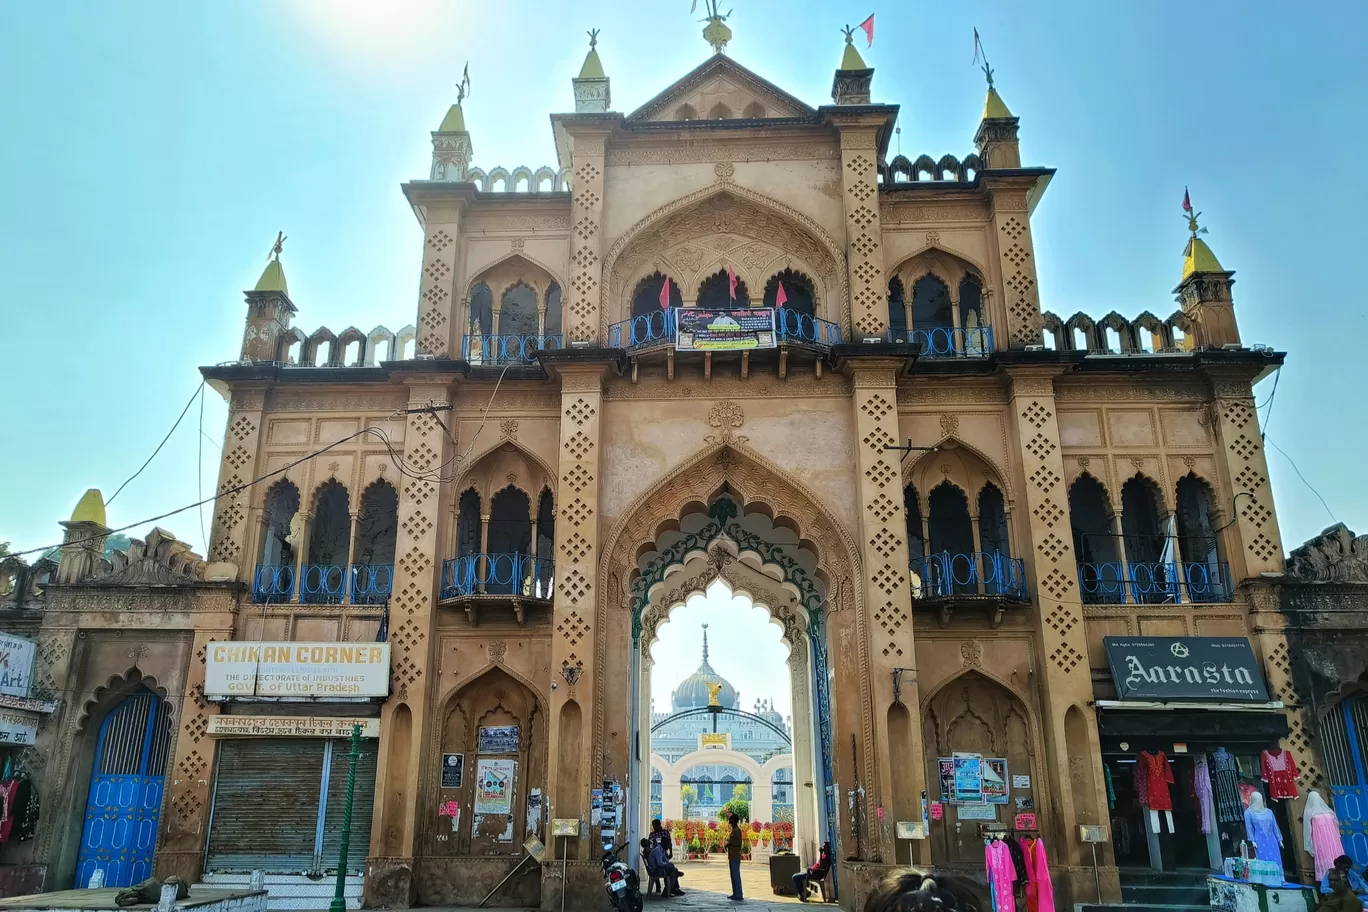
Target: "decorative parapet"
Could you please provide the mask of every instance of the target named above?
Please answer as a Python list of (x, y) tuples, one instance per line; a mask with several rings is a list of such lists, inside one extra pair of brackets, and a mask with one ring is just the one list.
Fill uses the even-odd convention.
[(1338, 523), (1291, 552), (1286, 565), (1287, 579), (1304, 582), (1368, 583), (1368, 535), (1357, 536), (1342, 523)]
[[(366, 334), (352, 326), (337, 335), (326, 327), (320, 327), (308, 336), (299, 328), (292, 328), (280, 336), (275, 361), (283, 365), (305, 367), (372, 367), (381, 361), (407, 360), (414, 357), (413, 343), (416, 337), (416, 327), (410, 324), (395, 332), (380, 324)], [(354, 343), (356, 348), (348, 352)]]
[[(520, 166), (513, 169), (511, 173), (503, 167), (496, 167), (487, 172), (479, 168), (471, 168), (466, 171), (465, 179), (475, 184), (481, 192), (514, 194), (550, 192), (568, 192), (570, 188), (570, 170), (566, 168), (558, 171), (546, 166), (533, 170), (525, 166)], [(519, 188), (525, 181), (525, 187)]]
[(949, 153), (936, 160), (925, 154), (913, 161), (902, 155), (895, 156), (891, 162), (883, 163), (879, 168), (879, 177), (882, 187), (887, 188), (903, 183), (926, 181), (945, 181), (966, 182), (973, 181), (985, 166), (979, 155), (970, 152), (962, 161)]
[(1065, 321), (1049, 311), (1042, 314), (1043, 335), (1042, 342), (1047, 348), (1063, 351), (1083, 351), (1096, 354), (1112, 354), (1125, 355), (1186, 352), (1192, 349), (1192, 322), (1181, 310), (1162, 321), (1147, 310), (1130, 322), (1114, 311), (1097, 320), (1079, 311)]

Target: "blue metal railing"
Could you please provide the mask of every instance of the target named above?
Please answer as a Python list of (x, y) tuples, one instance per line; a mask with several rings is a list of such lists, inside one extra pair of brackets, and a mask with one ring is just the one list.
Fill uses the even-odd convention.
[(545, 335), (527, 334), (474, 334), (463, 337), (462, 360), (472, 364), (503, 364), (509, 362), (532, 362), (540, 350), (557, 350), (563, 348), (563, 336), (558, 334)]
[(910, 570), (916, 577), (913, 586), (913, 598), (929, 598), (956, 595), (990, 595), (1022, 600), (1028, 599), (1024, 560), (1010, 557), (999, 552), (954, 553), (946, 551), (922, 557), (911, 557)]
[(258, 564), (253, 582), (253, 598), (256, 603), (275, 602), (287, 602), (293, 599), (295, 576), (295, 566), (289, 565)]
[(394, 566), (389, 564), (352, 565), (351, 604), (382, 604), (388, 601), (392, 593), (394, 573)]
[(549, 600), (552, 596), (554, 580), (554, 561), (517, 553), (477, 553), (446, 560), (443, 565), (441, 598), (446, 599), (478, 594), (513, 595)]
[(775, 312), (775, 321), (778, 341), (782, 343), (810, 345), (827, 348), (841, 343), (843, 339), (840, 328), (837, 324), (785, 308), (778, 308)]
[(1233, 589), (1228, 562), (1125, 562), (1079, 563), (1079, 582), (1083, 602), (1090, 604), (1157, 604), (1186, 602), (1191, 603), (1227, 603), (1233, 599)]
[(970, 328), (938, 327), (927, 329), (915, 329), (909, 333), (905, 330), (889, 330), (886, 337), (891, 341), (906, 342), (921, 344), (921, 358), (986, 357), (994, 351), (992, 326), (979, 326)]
[(608, 347), (629, 349), (672, 342), (676, 336), (677, 308), (668, 308), (654, 311), (611, 325), (608, 330)]
[(345, 565), (306, 564), (301, 567), (300, 602), (311, 604), (334, 604), (342, 602), (345, 593), (348, 574)]

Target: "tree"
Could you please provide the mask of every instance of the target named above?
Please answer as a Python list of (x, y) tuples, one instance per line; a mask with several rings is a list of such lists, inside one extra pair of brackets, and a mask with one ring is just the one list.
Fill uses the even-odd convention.
[(685, 813), (686, 818), (689, 810), (697, 801), (697, 792), (693, 785), (684, 785), (681, 789), (681, 800)]
[(10, 552), (10, 543), (8, 542), (0, 541), (0, 557), (7, 556)]
[(734, 785), (732, 798), (719, 809), (718, 815), (720, 819), (727, 820), (732, 813), (736, 813), (742, 821), (750, 821), (750, 805), (747, 797), (748, 791), (745, 784)]

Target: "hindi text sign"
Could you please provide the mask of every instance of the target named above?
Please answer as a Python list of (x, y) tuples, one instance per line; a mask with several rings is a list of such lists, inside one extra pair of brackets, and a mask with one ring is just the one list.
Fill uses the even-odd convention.
[(251, 696), (268, 697), (385, 697), (389, 690), (390, 645), (386, 643), (218, 642), (210, 644), (206, 656), (205, 694), (211, 697)]

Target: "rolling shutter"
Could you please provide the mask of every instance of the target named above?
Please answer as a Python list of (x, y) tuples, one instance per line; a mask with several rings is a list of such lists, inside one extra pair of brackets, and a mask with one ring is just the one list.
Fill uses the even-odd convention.
[[(347, 869), (348, 873), (363, 873), (369, 846), (377, 763), (377, 741), (373, 739), (362, 739), (357, 762)], [(350, 742), (345, 740), (332, 741), (332, 752), (323, 829), (322, 856), (322, 868), (327, 871), (336, 871), (340, 848), (346, 802), (349, 766)]]
[(320, 795), (326, 742), (306, 739), (224, 739), (219, 743), (217, 770), (205, 869), (216, 872), (307, 872), (315, 869)]

